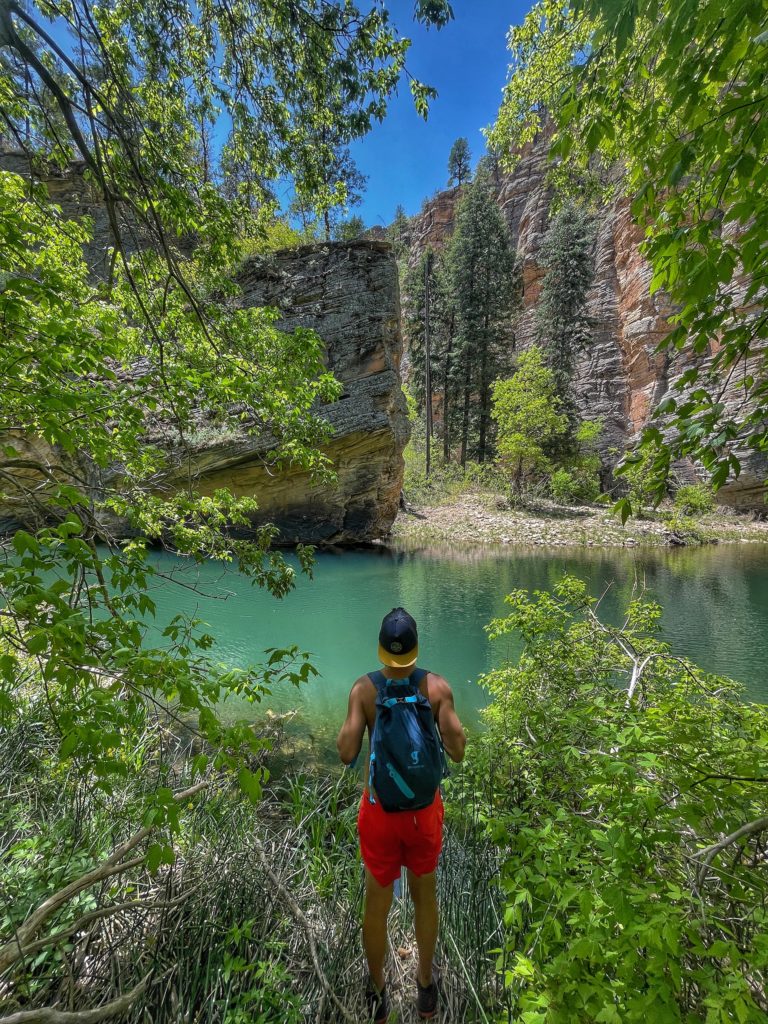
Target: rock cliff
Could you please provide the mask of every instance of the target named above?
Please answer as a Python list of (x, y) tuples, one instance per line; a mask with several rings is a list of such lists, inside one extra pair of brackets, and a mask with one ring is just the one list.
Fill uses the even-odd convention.
[[(320, 483), (302, 471), (266, 472), (263, 458), (269, 442), (238, 431), (237, 422), (207, 440), (202, 434), (192, 453), (196, 488), (205, 494), (225, 485), (236, 494), (256, 497), (260, 510), (257, 522), (271, 522), (279, 527), (281, 543), (360, 543), (387, 535), (397, 513), (403, 473), (402, 452), (409, 435), (406, 405), (400, 382), (401, 337), (398, 271), (390, 246), (382, 241), (362, 240), (349, 243), (318, 244), (250, 259), (240, 271), (241, 302), (246, 306), (273, 306), (280, 311), (279, 327), (289, 330), (300, 326), (314, 329), (325, 342), (327, 364), (345, 388), (340, 400), (319, 410), (333, 428), (326, 449), (338, 477), (334, 484)], [(87, 215), (92, 218), (94, 239), (85, 255), (96, 275), (106, 271), (110, 238), (105, 210), (90, 191), (77, 164), (68, 170), (44, 179), (51, 196), (69, 218)], [(26, 520), (24, 509), (9, 499), (0, 505), (0, 527), (11, 528)], [(0, 153), (0, 167), (28, 176), (29, 165), (20, 153)], [(124, 532), (124, 524), (109, 521), (110, 532)], [(174, 484), (173, 472), (165, 483)]]
[(386, 535), (397, 513), (403, 473), (402, 451), (410, 434), (399, 372), (402, 347), (397, 268), (388, 243), (365, 240), (348, 243), (317, 244), (251, 259), (238, 277), (244, 306), (272, 306), (281, 310), (281, 328), (310, 327), (326, 342), (328, 366), (345, 387), (341, 398), (321, 411), (334, 430), (327, 448), (338, 478), (334, 486), (313, 481), (305, 472), (288, 470), (276, 476), (268, 474), (261, 461), (266, 446), (257, 439), (242, 436), (200, 446), (192, 460), (198, 488), (205, 494), (225, 485), (237, 495), (254, 495), (260, 503), (259, 522), (273, 522), (280, 528), (282, 542), (347, 543), (366, 541)]
[[(611, 467), (648, 422), (654, 408), (691, 363), (689, 357), (654, 351), (669, 330), (668, 317), (673, 311), (664, 293), (649, 294), (651, 271), (639, 248), (643, 236), (632, 220), (627, 201), (619, 200), (599, 211), (595, 258), (596, 274), (588, 300), (590, 314), (596, 324), (590, 349), (578, 361), (576, 373), (577, 402), (584, 416), (604, 418), (603, 459)], [(496, 199), (503, 211), (518, 252), (523, 277), (523, 307), (514, 324), (517, 347), (525, 348), (535, 341), (535, 312), (544, 271), (538, 256), (547, 227), (551, 193), (546, 181), (548, 142), (543, 136), (525, 148), (514, 172), (498, 176)], [(441, 250), (453, 231), (455, 212), (462, 193), (459, 187), (437, 194), (410, 223), (411, 241), (410, 260), (415, 261), (428, 245)], [(751, 452), (740, 452), (743, 469), (740, 479), (721, 489), (718, 500), (735, 506), (765, 510), (764, 482), (768, 477), (768, 460)], [(733, 410), (741, 402), (736, 382), (726, 391), (725, 402)], [(696, 478), (691, 465), (676, 466), (683, 478)], [(736, 279), (733, 286), (736, 294), (745, 284)]]

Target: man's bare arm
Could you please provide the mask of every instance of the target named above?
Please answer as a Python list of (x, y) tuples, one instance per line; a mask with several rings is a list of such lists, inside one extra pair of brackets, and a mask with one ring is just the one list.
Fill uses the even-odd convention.
[(347, 717), (337, 737), (337, 747), (341, 761), (346, 764), (352, 763), (360, 752), (364, 733), (367, 724), (364, 709), (362, 695), (362, 683), (359, 679), (352, 687), (349, 697)]
[(466, 737), (462, 726), (454, 707), (454, 700), (451, 688), (443, 678), (439, 676), (439, 697), (437, 721), (445, 750), (454, 762), (459, 762), (463, 760), (466, 744)]

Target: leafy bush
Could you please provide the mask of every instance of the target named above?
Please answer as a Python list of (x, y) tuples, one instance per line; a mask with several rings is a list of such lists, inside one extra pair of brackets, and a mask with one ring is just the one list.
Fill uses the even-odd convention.
[(646, 516), (659, 502), (658, 478), (655, 464), (659, 453), (659, 445), (650, 444), (626, 453), (617, 469), (627, 485), (627, 494), (614, 505), (614, 510), (621, 514), (623, 521), (633, 514), (640, 518)]
[(494, 699), (488, 711), (489, 736), (475, 748), (476, 785), (487, 793), (487, 829), (505, 856), (499, 883), (505, 895), (505, 933), (499, 964), (512, 997), (512, 1018), (531, 1024), (707, 1021), (763, 1022), (768, 1001), (768, 886), (764, 866), (768, 819), (765, 815), (765, 752), (768, 747), (768, 707), (746, 703), (738, 683), (708, 675), (671, 653), (656, 635), (661, 609), (645, 600), (632, 600), (621, 630), (601, 623), (583, 582), (565, 577), (552, 594), (517, 592), (509, 596), (510, 615), (491, 624), (491, 636), (519, 632), (525, 644), (518, 666), (507, 665), (484, 678)]
[(579, 487), (578, 483), (571, 472), (561, 467), (553, 473), (550, 479), (549, 485), (552, 496), (555, 501), (562, 504), (569, 504), (577, 499)]
[(601, 493), (600, 478), (601, 458), (597, 448), (603, 427), (602, 419), (581, 421), (574, 434), (575, 451), (565, 464), (554, 471), (549, 481), (549, 489), (554, 500), (564, 504), (595, 501)]
[(696, 517), (712, 512), (715, 506), (715, 499), (711, 488), (703, 484), (694, 484), (680, 486), (675, 494), (674, 503), (675, 507), (682, 515)]

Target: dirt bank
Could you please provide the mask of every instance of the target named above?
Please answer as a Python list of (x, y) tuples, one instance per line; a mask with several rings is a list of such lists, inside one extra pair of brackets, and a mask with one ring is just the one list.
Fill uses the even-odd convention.
[(410, 543), (449, 543), (469, 545), (494, 544), (599, 547), (666, 546), (714, 542), (768, 543), (768, 522), (720, 510), (692, 522), (689, 528), (657, 518), (651, 519), (632, 519), (622, 526), (619, 519), (607, 509), (598, 507), (567, 508), (542, 503), (534, 509), (508, 509), (502, 498), (486, 493), (468, 493), (447, 504), (415, 509), (411, 512), (400, 512), (393, 526), (390, 539)]

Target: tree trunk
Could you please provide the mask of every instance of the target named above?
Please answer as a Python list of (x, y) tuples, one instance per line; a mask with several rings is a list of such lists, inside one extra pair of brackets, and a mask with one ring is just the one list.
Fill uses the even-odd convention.
[(323, 218), (325, 233), (325, 240), (330, 243), (331, 239), (331, 232), (329, 211), (326, 209), (323, 213)]
[(486, 441), (488, 417), (488, 401), (489, 383), (487, 379), (488, 357), (488, 317), (486, 313), (484, 324), (484, 334), (481, 359), (480, 384), (480, 409), (478, 461), (484, 464), (486, 453)]
[(471, 364), (468, 350), (465, 355), (464, 403), (462, 429), (461, 452), (461, 464), (463, 470), (466, 466), (469, 423), (470, 391), (470, 376)]
[(445, 463), (449, 462), (450, 454), (450, 375), (453, 340), (454, 318), (453, 313), (450, 320), (448, 341), (445, 359), (443, 382), (443, 455)]

